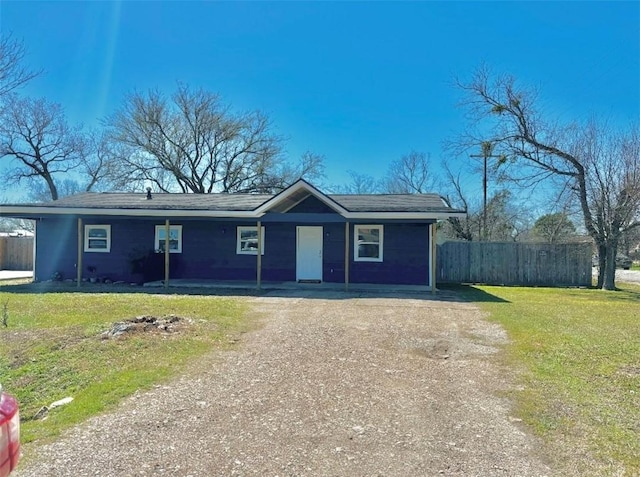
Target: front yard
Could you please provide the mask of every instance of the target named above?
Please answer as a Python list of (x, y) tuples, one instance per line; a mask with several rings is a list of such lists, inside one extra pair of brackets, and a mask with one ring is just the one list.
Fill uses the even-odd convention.
[[(0, 327), (0, 376), (5, 390), (16, 395), (21, 405), (22, 443), (55, 437), (64, 429), (91, 416), (114, 407), (122, 399), (138, 390), (147, 389), (178, 374), (187, 363), (215, 348), (220, 349), (234, 341), (233, 336), (246, 328), (243, 304), (238, 299), (219, 297), (175, 295), (159, 295), (143, 293), (80, 293), (67, 289), (41, 293), (32, 292), (34, 285), (12, 286), (0, 286), (0, 313), (6, 304), (6, 326)], [(105, 338), (102, 334), (113, 328), (113, 323), (141, 316), (162, 318), (171, 316), (174, 323), (159, 329), (146, 322), (140, 323), (135, 330), (118, 337)], [(73, 404), (48, 410), (41, 408), (66, 397), (73, 397)]]
[(640, 471), (640, 344), (640, 287), (627, 284), (619, 284), (623, 290), (618, 292), (605, 292), (600, 290), (482, 287), (478, 288), (505, 301), (481, 303), (481, 307), (490, 313), (490, 319), (504, 326), (512, 340), (505, 353), (505, 364), (521, 371), (521, 390), (514, 395), (520, 417), (542, 437), (560, 475), (638, 475)]
[[(148, 389), (182, 372), (187, 364), (213, 349), (223, 349), (235, 341), (235, 336), (252, 326), (246, 315), (248, 305), (241, 298), (170, 294), (78, 292), (69, 288), (39, 293), (35, 286), (4, 286), (0, 287), (0, 314), (6, 304), (6, 327), (0, 326), (0, 376), (5, 389), (17, 396), (21, 404), (22, 443), (50, 441), (64, 429), (115, 406), (122, 399), (138, 390)], [(488, 313), (489, 320), (501, 324), (507, 331), (511, 341), (499, 358), (504, 366), (517, 371), (519, 376), (518, 390), (511, 394), (518, 416), (541, 437), (557, 475), (637, 475), (640, 471), (640, 322), (640, 287), (622, 284), (621, 292), (605, 292), (598, 290), (501, 287), (462, 287), (460, 292)], [(113, 323), (139, 316), (178, 318), (169, 331), (154, 329), (144, 332), (145, 321), (138, 330), (118, 338), (104, 338), (103, 332), (114, 329)], [(35, 419), (43, 407), (65, 397), (74, 397), (73, 404), (52, 409)]]

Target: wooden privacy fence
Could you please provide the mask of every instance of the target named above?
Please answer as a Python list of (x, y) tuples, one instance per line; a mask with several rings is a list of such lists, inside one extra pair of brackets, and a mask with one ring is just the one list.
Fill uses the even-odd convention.
[(33, 270), (33, 254), (34, 246), (33, 237), (0, 237), (0, 270)]
[(437, 281), (445, 283), (479, 283), (499, 285), (544, 286), (590, 286), (592, 282), (591, 257), (592, 253), (591, 244), (555, 244), (521, 243), (469, 242), (446, 242), (437, 248)]

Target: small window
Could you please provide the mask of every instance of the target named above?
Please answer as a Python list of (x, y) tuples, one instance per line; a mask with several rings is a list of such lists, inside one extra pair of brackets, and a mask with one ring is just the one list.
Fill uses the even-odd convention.
[[(182, 253), (182, 225), (171, 225), (169, 231), (169, 253)], [(163, 225), (156, 225), (155, 230), (155, 238), (154, 249), (158, 252), (165, 252), (166, 236), (166, 227)]]
[(355, 261), (360, 261), (383, 262), (383, 225), (355, 225), (354, 230), (354, 257)]
[(111, 233), (110, 225), (85, 225), (84, 242), (84, 252), (99, 252), (106, 253), (110, 252), (111, 240)]
[[(257, 255), (258, 245), (258, 240), (257, 227), (253, 226), (239, 226), (237, 229), (237, 254), (248, 254)], [(265, 245), (265, 228), (261, 226), (261, 255), (264, 255)]]

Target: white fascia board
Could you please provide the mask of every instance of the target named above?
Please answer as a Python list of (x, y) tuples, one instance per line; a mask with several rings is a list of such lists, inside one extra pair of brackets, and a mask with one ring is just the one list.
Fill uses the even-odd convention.
[(269, 211), (269, 209), (289, 196), (302, 189), (306, 190), (312, 195), (334, 210), (341, 215), (345, 216), (348, 212), (346, 209), (336, 202), (328, 197), (320, 191), (303, 180), (300, 180), (281, 192), (264, 203), (255, 210), (256, 213), (263, 214)]
[(221, 211), (199, 210), (163, 209), (139, 209), (83, 208), (41, 207), (3, 206), (0, 210), (0, 215), (4, 216), (21, 215), (39, 216), (50, 215), (78, 215), (85, 216), (92, 215), (134, 217), (192, 217), (215, 218), (260, 218), (263, 214), (252, 211)]
[(367, 220), (384, 219), (409, 220), (413, 219), (442, 220), (454, 217), (465, 217), (467, 213), (461, 212), (439, 212), (435, 213), (431, 212), (362, 212), (352, 212), (345, 214), (343, 214), (346, 219), (358, 219)]

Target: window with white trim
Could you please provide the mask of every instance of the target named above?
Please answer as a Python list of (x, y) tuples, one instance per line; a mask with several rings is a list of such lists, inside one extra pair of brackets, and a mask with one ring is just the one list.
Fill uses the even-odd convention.
[[(258, 245), (258, 235), (256, 226), (237, 226), (237, 254), (246, 254), (257, 255)], [(261, 226), (261, 255), (264, 255), (265, 245), (265, 228)]]
[(84, 252), (99, 252), (106, 253), (110, 252), (111, 242), (111, 225), (85, 225), (84, 230)]
[(354, 225), (354, 261), (383, 262), (383, 225)]
[[(169, 253), (182, 253), (182, 225), (170, 225), (169, 232)], [(158, 252), (165, 252), (166, 236), (166, 225), (155, 225), (155, 234), (154, 249)]]

